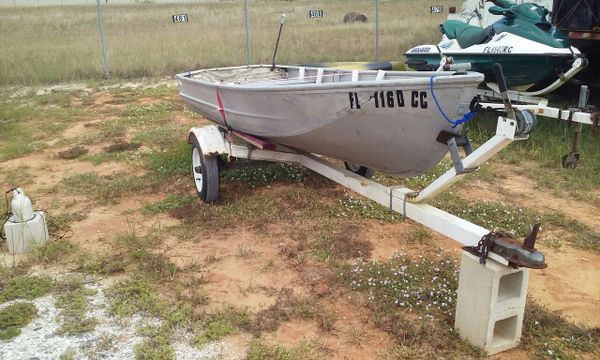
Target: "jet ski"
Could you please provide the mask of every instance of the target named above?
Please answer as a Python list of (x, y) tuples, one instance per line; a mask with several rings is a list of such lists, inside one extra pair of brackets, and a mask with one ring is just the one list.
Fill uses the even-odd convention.
[(492, 0), (493, 5), (488, 10), (491, 14), (502, 16), (499, 20), (484, 28), (455, 20), (448, 20), (438, 27), (443, 35), (439, 44), (416, 46), (405, 53), (407, 67), (416, 70), (441, 70), (446, 63), (470, 64), (470, 69), (484, 74), (486, 81), (494, 82), (493, 64), (498, 63), (502, 66), (509, 89), (523, 91), (542, 87), (562, 78), (564, 72), (576, 66), (581, 67), (584, 62), (580, 51), (570, 45), (567, 36), (553, 26), (547, 19), (549, 12), (546, 8), (535, 3), (517, 4), (509, 0)]

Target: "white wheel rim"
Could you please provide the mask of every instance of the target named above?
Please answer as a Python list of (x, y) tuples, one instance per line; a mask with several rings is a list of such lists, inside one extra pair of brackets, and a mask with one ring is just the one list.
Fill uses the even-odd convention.
[(201, 192), (203, 188), (203, 172), (201, 159), (201, 155), (197, 148), (194, 147), (192, 154), (192, 172), (194, 179), (196, 188), (198, 192)]

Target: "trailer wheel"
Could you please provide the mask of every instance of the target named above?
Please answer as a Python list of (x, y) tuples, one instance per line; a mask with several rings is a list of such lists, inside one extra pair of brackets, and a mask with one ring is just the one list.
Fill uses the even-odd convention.
[(346, 169), (354, 173), (362, 176), (366, 178), (371, 178), (374, 174), (374, 170), (367, 167), (361, 166), (357, 164), (351, 162), (345, 161), (344, 164)]
[(196, 136), (191, 135), (192, 151), (192, 173), (198, 197), (207, 203), (211, 203), (217, 200), (219, 193), (219, 182), (220, 184), (219, 171), (218, 156), (213, 156), (205, 157), (203, 154)]

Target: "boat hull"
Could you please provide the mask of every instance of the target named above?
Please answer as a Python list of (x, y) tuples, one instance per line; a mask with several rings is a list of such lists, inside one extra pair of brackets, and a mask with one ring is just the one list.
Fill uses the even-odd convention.
[(481, 74), (471, 73), (454, 77), (416, 72), (412, 78), (408, 76), (405, 81), (370, 81), (351, 83), (328, 84), (280, 88), (249, 88), (237, 86), (230, 86), (198, 81), (183, 74), (178, 76), (181, 96), (190, 108), (222, 126), (264, 138), (297, 149), (355, 163), (378, 170), (405, 177), (419, 175), (433, 168), (447, 152), (447, 145), (436, 141), (440, 131), (460, 132), (460, 126), (455, 127), (444, 119), (436, 105), (430, 90), (430, 75), (436, 75), (434, 92), (442, 110), (453, 119), (459, 118), (467, 111), (478, 84), (484, 79)]

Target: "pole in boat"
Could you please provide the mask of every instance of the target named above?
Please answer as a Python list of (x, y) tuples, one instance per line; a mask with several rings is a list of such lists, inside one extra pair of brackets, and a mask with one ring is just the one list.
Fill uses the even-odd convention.
[(245, 27), (246, 45), (247, 65), (250, 65), (251, 61), (250, 45), (249, 30), (248, 9), (248, 0), (244, 0), (244, 23)]
[(105, 43), (105, 39), (104, 30), (103, 20), (100, 8), (100, 0), (96, 0), (97, 6), (97, 13), (99, 24), (99, 29), (101, 37), (101, 41), (103, 50), (104, 68), (105, 78), (108, 79), (109, 77), (109, 71), (107, 57), (107, 51)]
[(272, 66), (271, 70), (274, 70), (275, 66), (275, 64), (276, 56), (279, 44), (283, 26), (285, 21), (285, 14), (284, 12), (281, 16), (280, 21), (280, 25), (278, 33), (275, 47), (272, 62)]
[(380, 31), (379, 26), (380, 22), (379, 13), (379, 8), (380, 2), (381, 1), (377, 0), (375, 1), (376, 5), (376, 21), (375, 19), (376, 25), (375, 43), (376, 51), (376, 58), (377, 62), (379, 60), (380, 48), (379, 40), (380, 36)]
[(500, 93), (502, 99), (504, 103), (506, 109), (510, 118), (516, 120), (516, 115), (511, 103), (510, 99), (507, 93), (507, 87), (501, 64), (495, 63), (493, 65), (493, 70), (497, 83)]

